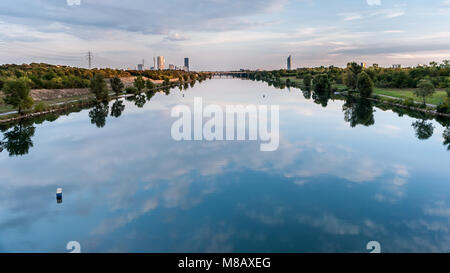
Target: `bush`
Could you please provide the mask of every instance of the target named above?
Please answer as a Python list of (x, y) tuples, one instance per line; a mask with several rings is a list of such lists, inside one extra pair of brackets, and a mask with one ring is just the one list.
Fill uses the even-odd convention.
[(408, 98), (404, 100), (403, 104), (406, 106), (410, 107), (415, 106), (414, 100), (412, 98)]
[(139, 92), (137, 88), (133, 86), (130, 86), (125, 89), (125, 90), (127, 94), (135, 94), (139, 93)]
[(43, 102), (41, 102), (37, 103), (34, 107), (34, 111), (37, 112), (43, 112), (48, 110), (49, 108), (47, 104)]
[(450, 107), (448, 103), (446, 102), (442, 103), (440, 103), (437, 107), (437, 109), (436, 107), (437, 112), (442, 113), (449, 113), (450, 115)]

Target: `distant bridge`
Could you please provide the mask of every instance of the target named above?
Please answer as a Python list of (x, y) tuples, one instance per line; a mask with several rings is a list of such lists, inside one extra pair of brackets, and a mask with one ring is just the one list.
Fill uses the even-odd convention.
[(214, 71), (208, 72), (214, 75), (212, 76), (221, 76), (219, 77), (226, 76), (241, 76), (250, 72), (253, 72), (251, 71)]

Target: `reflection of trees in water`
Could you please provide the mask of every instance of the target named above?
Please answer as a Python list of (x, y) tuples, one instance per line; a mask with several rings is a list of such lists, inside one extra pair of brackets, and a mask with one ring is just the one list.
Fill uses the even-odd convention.
[(139, 108), (141, 108), (145, 105), (146, 101), (146, 96), (143, 94), (139, 94), (134, 97), (134, 101), (135, 105)]
[(125, 106), (121, 100), (116, 100), (113, 104), (111, 108), (111, 116), (116, 117), (116, 118), (120, 117), (125, 108)]
[(150, 91), (146, 93), (146, 100), (149, 101), (153, 98), (152, 97), (157, 93), (154, 91)]
[(348, 98), (343, 105), (344, 119), (347, 122), (349, 122), (351, 127), (355, 127), (360, 124), (360, 125), (369, 126), (373, 125), (375, 122), (373, 112), (374, 114), (374, 110), (373, 105), (370, 101), (362, 99), (358, 99)]
[(419, 120), (412, 123), (412, 127), (414, 128), (415, 132), (417, 138), (421, 140), (425, 140), (429, 138), (433, 135), (434, 127), (432, 123), (425, 120)]
[(3, 141), (0, 142), (0, 153), (4, 148), (9, 152), (9, 156), (18, 156), (28, 154), (30, 147), (33, 147), (32, 137), (34, 136), (35, 132), (35, 127), (31, 124), (26, 124), (20, 123), (16, 125), (15, 124), (14, 128), (4, 133)]
[(91, 119), (91, 124), (95, 124), (98, 128), (100, 128), (104, 127), (106, 122), (106, 118), (108, 115), (109, 111), (109, 107), (107, 103), (99, 103), (89, 112), (89, 116)]
[(163, 92), (167, 95), (171, 94), (170, 93), (170, 89), (171, 88), (167, 87), (163, 89)]
[(449, 150), (450, 152), (450, 127), (447, 127), (444, 131), (443, 136), (444, 142), (444, 146), (447, 146), (447, 150)]
[(330, 101), (331, 96), (330, 92), (326, 91), (322, 92), (318, 92), (314, 91), (312, 95), (312, 97), (315, 103), (318, 104), (322, 105), (323, 107), (327, 107), (328, 103), (329, 99)]
[(305, 99), (309, 99), (307, 100), (311, 99), (312, 94), (311, 93), (310, 89), (308, 88), (304, 90), (302, 90), (302, 93)]

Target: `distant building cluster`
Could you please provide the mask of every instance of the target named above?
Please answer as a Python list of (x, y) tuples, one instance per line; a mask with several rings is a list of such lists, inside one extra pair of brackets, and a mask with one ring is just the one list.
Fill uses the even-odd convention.
[[(151, 69), (149, 70), (164, 70), (166, 69), (164, 56), (156, 56), (158, 57), (153, 57), (153, 66), (149, 68)], [(184, 58), (184, 66), (177, 66), (173, 64), (169, 64), (168, 66), (168, 70), (178, 70), (189, 71), (189, 58), (185, 57), (187, 58)], [(141, 71), (145, 70), (144, 61), (143, 59), (142, 63), (138, 64), (137, 65), (137, 71)]]

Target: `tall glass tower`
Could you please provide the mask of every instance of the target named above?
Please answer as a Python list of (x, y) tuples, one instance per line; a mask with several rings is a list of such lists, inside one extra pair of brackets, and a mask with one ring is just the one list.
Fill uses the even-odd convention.
[(187, 69), (188, 72), (189, 70), (189, 58), (185, 57), (187, 58), (184, 58), (184, 65)]
[(287, 59), (287, 70), (291, 70), (292, 66), (292, 58), (290, 54), (289, 57)]

